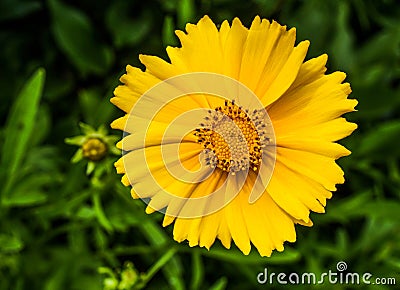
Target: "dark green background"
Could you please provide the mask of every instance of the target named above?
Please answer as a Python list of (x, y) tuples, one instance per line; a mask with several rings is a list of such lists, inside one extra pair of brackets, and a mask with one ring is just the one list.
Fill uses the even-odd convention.
[[(98, 267), (108, 267), (120, 278), (118, 272), (130, 260), (139, 273), (155, 274), (146, 285), (148, 289), (291, 289), (292, 285), (258, 285), (256, 275), (266, 267), (272, 272), (325, 272), (336, 269), (336, 262), (345, 261), (350, 272), (370, 272), (375, 277), (395, 277), (400, 284), (400, 169), (399, 164), (400, 110), (400, 6), (396, 0), (306, 1), (219, 0), (115, 1), (72, 1), (0, 0), (0, 83), (1, 87), (0, 120), (1, 183), (0, 232), (0, 289), (102, 289), (106, 275), (98, 272)], [(217, 241), (210, 251), (173, 242), (171, 226), (165, 229), (161, 227), (162, 214), (145, 215), (143, 202), (130, 200), (129, 189), (122, 187), (111, 163), (118, 158), (109, 156), (101, 165), (111, 169), (96, 179), (85, 175), (86, 161), (72, 165), (70, 160), (77, 148), (64, 143), (65, 138), (80, 134), (78, 123), (84, 122), (98, 128), (123, 114), (108, 102), (127, 64), (142, 67), (138, 61), (138, 53), (153, 54), (166, 58), (165, 46), (178, 44), (172, 31), (183, 28), (186, 22), (196, 22), (206, 13), (217, 23), (238, 16), (247, 27), (255, 14), (297, 28), (298, 40), (310, 39), (311, 47), (307, 57), (311, 58), (326, 52), (329, 56), (328, 71), (341, 70), (346, 72), (353, 89), (351, 97), (359, 99), (358, 112), (346, 116), (359, 124), (359, 129), (350, 137), (341, 142), (354, 152), (351, 156), (339, 161), (345, 172), (346, 181), (329, 201), (324, 215), (312, 214), (315, 226), (311, 228), (297, 227), (298, 241), (294, 244), (287, 244), (284, 253), (274, 253), (271, 258), (260, 258), (254, 248), (249, 256), (245, 256), (234, 247), (227, 251)], [(42, 70), (21, 94), (22, 86), (40, 66), (46, 71), (43, 93), (40, 89)], [(324, 285), (333, 289), (349, 289), (349, 285)], [(371, 289), (395, 289), (399, 287), (370, 285)], [(313, 287), (305, 285), (297, 288), (308, 289)]]

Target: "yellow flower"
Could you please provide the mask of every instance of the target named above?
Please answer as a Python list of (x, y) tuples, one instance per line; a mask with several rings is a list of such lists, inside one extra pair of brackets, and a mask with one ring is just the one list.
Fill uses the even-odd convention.
[(146, 67), (145, 72), (127, 65), (127, 73), (120, 78), (123, 84), (116, 88), (111, 102), (128, 114), (112, 122), (112, 127), (128, 134), (117, 145), (126, 153), (115, 165), (124, 185), (132, 187), (131, 193), (134, 198), (143, 198), (148, 204), (146, 211), (164, 210), (165, 215), (163, 225), (167, 226), (175, 221), (173, 235), (178, 242), (188, 240), (190, 246), (198, 245), (209, 249), (217, 237), (226, 248), (230, 248), (232, 240), (244, 254), (249, 254), (252, 243), (262, 256), (270, 256), (274, 248), (282, 252), (284, 241), (296, 241), (295, 223), (311, 227), (310, 211), (323, 213), (326, 202), (336, 189), (336, 184), (344, 183), (344, 173), (334, 161), (351, 152), (335, 142), (351, 134), (358, 125), (346, 121), (341, 115), (353, 111), (358, 101), (346, 98), (351, 92), (350, 84), (343, 82), (346, 76), (342, 71), (325, 75), (327, 58), (325, 54), (304, 62), (310, 42), (302, 41), (295, 47), (295, 28), (288, 30), (276, 22), (256, 17), (248, 30), (236, 17), (231, 24), (224, 20), (219, 29), (206, 15), (196, 25), (186, 24), (186, 32), (176, 31), (182, 47), (167, 47), (170, 63), (154, 56), (140, 55), (140, 60)]

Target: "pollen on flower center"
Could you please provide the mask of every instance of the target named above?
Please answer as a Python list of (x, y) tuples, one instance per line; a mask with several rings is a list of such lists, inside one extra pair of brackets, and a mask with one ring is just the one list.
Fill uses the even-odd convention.
[(92, 161), (98, 161), (104, 158), (107, 152), (107, 147), (105, 143), (101, 140), (97, 138), (89, 138), (82, 146), (82, 155)]
[(200, 124), (202, 128), (196, 129), (195, 135), (198, 137), (198, 142), (202, 144), (204, 148), (204, 156), (206, 164), (212, 167), (217, 167), (233, 174), (238, 171), (250, 169), (256, 171), (261, 163), (263, 149), (269, 140), (266, 130), (266, 125), (263, 120), (265, 110), (255, 110), (251, 112), (236, 105), (234, 101), (229, 102), (225, 101), (225, 105), (208, 111), (208, 115), (205, 118), (204, 122)]

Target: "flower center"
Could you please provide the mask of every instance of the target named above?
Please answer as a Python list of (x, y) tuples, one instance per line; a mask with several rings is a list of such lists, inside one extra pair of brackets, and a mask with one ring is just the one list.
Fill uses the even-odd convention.
[(237, 106), (234, 101), (229, 102), (225, 101), (225, 105), (208, 111), (208, 115), (205, 118), (204, 122), (199, 125), (203, 128), (196, 129), (195, 135), (198, 137), (198, 142), (204, 146), (204, 156), (206, 164), (212, 167), (217, 167), (233, 174), (238, 171), (251, 169), (255, 171), (258, 169), (262, 159), (262, 151), (269, 139), (267, 135), (264, 119), (265, 110), (255, 110), (251, 112), (242, 109), (242, 107)]
[(104, 158), (107, 152), (107, 147), (105, 143), (101, 140), (96, 138), (89, 138), (82, 146), (82, 153), (85, 158), (87, 158), (92, 161), (98, 161)]

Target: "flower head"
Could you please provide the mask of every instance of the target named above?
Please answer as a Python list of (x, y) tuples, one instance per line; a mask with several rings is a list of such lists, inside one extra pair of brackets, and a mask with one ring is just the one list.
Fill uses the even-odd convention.
[(104, 126), (101, 126), (96, 130), (90, 126), (84, 123), (80, 123), (79, 125), (82, 131), (83, 135), (73, 136), (75, 137), (66, 138), (65, 141), (67, 144), (79, 146), (79, 148), (76, 152), (72, 158), (73, 163), (79, 162), (80, 160), (85, 159), (88, 161), (87, 170), (87, 174), (92, 173), (95, 168), (97, 163), (101, 161), (107, 157), (107, 155), (111, 153), (118, 156), (120, 152), (114, 145), (118, 137), (112, 135), (108, 135), (106, 130)]
[(217, 238), (229, 249), (232, 239), (243, 253), (249, 254), (252, 243), (262, 256), (270, 256), (274, 248), (282, 252), (284, 241), (296, 241), (295, 224), (311, 226), (310, 211), (323, 213), (325, 204), (338, 184), (344, 182), (344, 174), (334, 160), (351, 153), (347, 149), (334, 142), (351, 134), (357, 126), (346, 121), (341, 115), (353, 111), (358, 101), (346, 98), (351, 92), (350, 85), (343, 82), (346, 75), (340, 71), (325, 75), (327, 58), (326, 54), (304, 61), (310, 42), (302, 41), (295, 47), (295, 29), (288, 30), (276, 22), (256, 17), (248, 30), (236, 17), (231, 24), (224, 20), (219, 29), (206, 15), (196, 25), (188, 24), (185, 31), (176, 31), (183, 47), (167, 47), (170, 63), (154, 56), (140, 55), (140, 60), (146, 67), (145, 71), (129, 66), (126, 74), (121, 77), (122, 85), (118, 86), (111, 101), (128, 114), (112, 122), (112, 127), (127, 133), (118, 145), (126, 153), (115, 165), (125, 185), (132, 185), (131, 195), (135, 198), (144, 198), (149, 201), (146, 211), (165, 210), (164, 227), (174, 222), (174, 239), (178, 241), (188, 240), (190, 246), (200, 245), (209, 248)]

